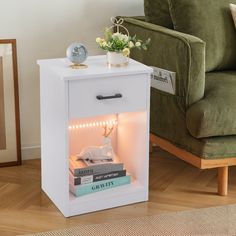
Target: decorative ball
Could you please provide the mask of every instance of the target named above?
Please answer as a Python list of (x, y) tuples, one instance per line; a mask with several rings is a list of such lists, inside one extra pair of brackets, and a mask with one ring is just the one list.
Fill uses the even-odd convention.
[(84, 62), (87, 58), (88, 56), (88, 52), (86, 48), (83, 44), (79, 43), (72, 43), (68, 48), (66, 52), (67, 57), (72, 63), (76, 64), (80, 64)]

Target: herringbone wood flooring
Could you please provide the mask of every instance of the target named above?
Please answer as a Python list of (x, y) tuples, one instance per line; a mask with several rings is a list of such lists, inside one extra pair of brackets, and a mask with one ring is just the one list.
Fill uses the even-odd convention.
[(168, 155), (160, 150), (156, 150), (150, 158), (150, 198), (149, 202), (132, 205), (66, 219), (61, 214), (47, 197), (40, 189), (40, 160), (25, 161), (22, 166), (5, 168), (0, 169), (0, 235), (5, 236), (46, 231), (57, 229), (71, 227), (80, 224), (86, 224), (107, 222), (122, 219), (150, 215), (156, 215), (165, 212), (189, 210), (195, 208), (200, 208), (230, 204), (236, 204), (236, 167), (230, 168), (229, 189), (229, 195), (225, 197), (216, 196), (216, 170), (207, 170), (201, 171), (183, 162)]

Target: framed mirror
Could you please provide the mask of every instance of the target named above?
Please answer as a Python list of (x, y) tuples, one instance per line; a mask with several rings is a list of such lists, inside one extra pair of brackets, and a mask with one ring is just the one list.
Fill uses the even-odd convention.
[(19, 106), (18, 83), (17, 57), (16, 43), (16, 39), (8, 39), (0, 40), (0, 167), (17, 165), (21, 164), (21, 156), (20, 129)]

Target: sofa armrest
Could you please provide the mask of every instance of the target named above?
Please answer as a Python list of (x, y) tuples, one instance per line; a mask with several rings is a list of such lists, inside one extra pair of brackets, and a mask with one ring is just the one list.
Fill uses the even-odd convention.
[(183, 98), (184, 102), (184, 108), (186, 109), (192, 104), (203, 98), (205, 87), (205, 42), (196, 37), (179, 32), (133, 18), (126, 17), (124, 22), (124, 26), (127, 27), (131, 35), (137, 35), (138, 38), (144, 39), (151, 38), (151, 42), (147, 51), (132, 50), (131, 57), (150, 66), (154, 66), (175, 72), (176, 72), (176, 95)]

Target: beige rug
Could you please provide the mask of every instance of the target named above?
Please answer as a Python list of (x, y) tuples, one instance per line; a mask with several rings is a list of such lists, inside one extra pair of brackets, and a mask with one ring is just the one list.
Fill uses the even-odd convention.
[(213, 236), (222, 235), (236, 235), (236, 205), (228, 205), (230, 206), (217, 207), (181, 212), (172, 213), (126, 220), (117, 221), (110, 223), (91, 225), (80, 226), (67, 229), (41, 233), (26, 235), (29, 236), (62, 236), (66, 235), (77, 236), (123, 236), (131, 236), (136, 235), (140, 236), (173, 235), (177, 236), (198, 235), (215, 235)]

